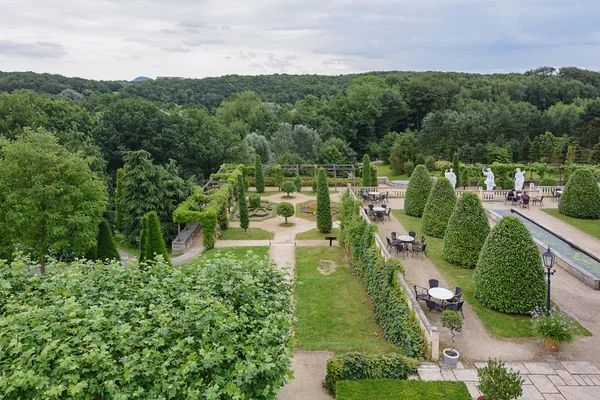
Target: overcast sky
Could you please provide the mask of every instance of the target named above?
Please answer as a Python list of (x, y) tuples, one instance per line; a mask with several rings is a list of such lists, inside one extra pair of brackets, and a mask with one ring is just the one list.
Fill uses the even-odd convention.
[(240, 74), (302, 73), (335, 74), (376, 70), (432, 70), (480, 72), (523, 71), (543, 65), (582, 67), (600, 71), (600, 0), (250, 0), (242, 1), (220, 0), (0, 0), (0, 70), (48, 72), (94, 79), (132, 79), (140, 75), (198, 77)]

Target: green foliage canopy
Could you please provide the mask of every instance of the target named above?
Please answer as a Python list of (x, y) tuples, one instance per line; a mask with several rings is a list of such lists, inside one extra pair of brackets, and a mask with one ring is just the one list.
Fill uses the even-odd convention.
[(427, 169), (424, 165), (418, 165), (411, 176), (408, 185), (404, 205), (405, 214), (417, 217), (421, 217), (425, 208), (430, 191), (432, 187), (432, 180)]
[(278, 204), (277, 203), (276, 211), (278, 216), (281, 216), (285, 218), (285, 223), (287, 223), (287, 218), (293, 216), (294, 214), (294, 207), (291, 203), (287, 202), (282, 202)]
[(439, 178), (435, 183), (428, 197), (423, 213), (422, 222), (423, 232), (427, 235), (440, 238), (444, 237), (448, 223), (455, 207), (456, 201), (456, 197), (455, 190), (450, 182), (447, 178)]
[(100, 222), (98, 230), (98, 235), (96, 251), (96, 259), (101, 261), (110, 260), (120, 260), (120, 257), (116, 247), (115, 241), (109, 226), (106, 220), (102, 219)]
[(568, 181), (563, 193), (560, 198), (558, 208), (560, 213), (571, 217), (580, 218), (596, 219), (600, 218), (600, 189), (593, 173), (587, 170), (577, 170)]
[(145, 217), (147, 220), (144, 260), (147, 262), (154, 262), (157, 256), (162, 256), (163, 260), (168, 264), (170, 264), (169, 258), (161, 229), (160, 221), (156, 212), (153, 211), (148, 213)]
[(290, 180), (287, 180), (283, 182), (281, 186), (281, 191), (285, 192), (286, 193), (286, 197), (290, 197), (290, 193), (292, 193), (296, 191), (296, 186), (294, 182)]

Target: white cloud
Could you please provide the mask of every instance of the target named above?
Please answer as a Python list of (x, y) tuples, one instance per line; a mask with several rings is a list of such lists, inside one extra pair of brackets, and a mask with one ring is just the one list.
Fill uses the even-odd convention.
[(595, 0), (499, 0), (495, 2), (480, 0), (331, 0), (326, 2), (314, 0), (126, 0), (84, 0), (77, 2), (62, 0), (4, 0), (0, 5), (0, 60), (3, 70), (30, 70), (103, 79), (131, 79), (139, 75), (200, 77), (228, 74), (285, 73), (316, 73), (333, 74), (388, 69), (413, 70), (455, 70), (488, 72), (525, 70), (542, 65), (575, 65), (598, 70), (600, 66), (600, 28), (596, 28), (600, 13)]

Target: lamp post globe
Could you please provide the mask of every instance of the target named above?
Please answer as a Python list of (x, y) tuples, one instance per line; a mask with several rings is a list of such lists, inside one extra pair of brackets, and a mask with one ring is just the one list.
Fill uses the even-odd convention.
[(542, 256), (544, 265), (546, 269), (545, 273), (547, 277), (547, 298), (546, 311), (547, 315), (550, 315), (550, 307), (551, 281), (551, 277), (556, 271), (552, 270), (555, 258), (555, 254), (551, 252), (550, 248), (549, 246), (547, 250)]

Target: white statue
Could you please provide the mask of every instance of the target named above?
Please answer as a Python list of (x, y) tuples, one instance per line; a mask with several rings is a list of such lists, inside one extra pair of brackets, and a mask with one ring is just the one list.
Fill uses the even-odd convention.
[(526, 171), (521, 171), (519, 167), (516, 169), (515, 178), (515, 190), (518, 191), (522, 191), (525, 179), (525, 177)]
[(493, 171), (492, 173), (491, 168), (488, 167), (486, 172), (483, 168), (482, 171), (484, 176), (486, 176), (486, 179), (484, 183), (486, 184), (486, 190), (493, 190), (496, 185), (495, 186), (495, 181)]
[(445, 176), (450, 182), (453, 188), (457, 188), (456, 187), (457, 178), (451, 167), (449, 171), (447, 169), (445, 172)]

